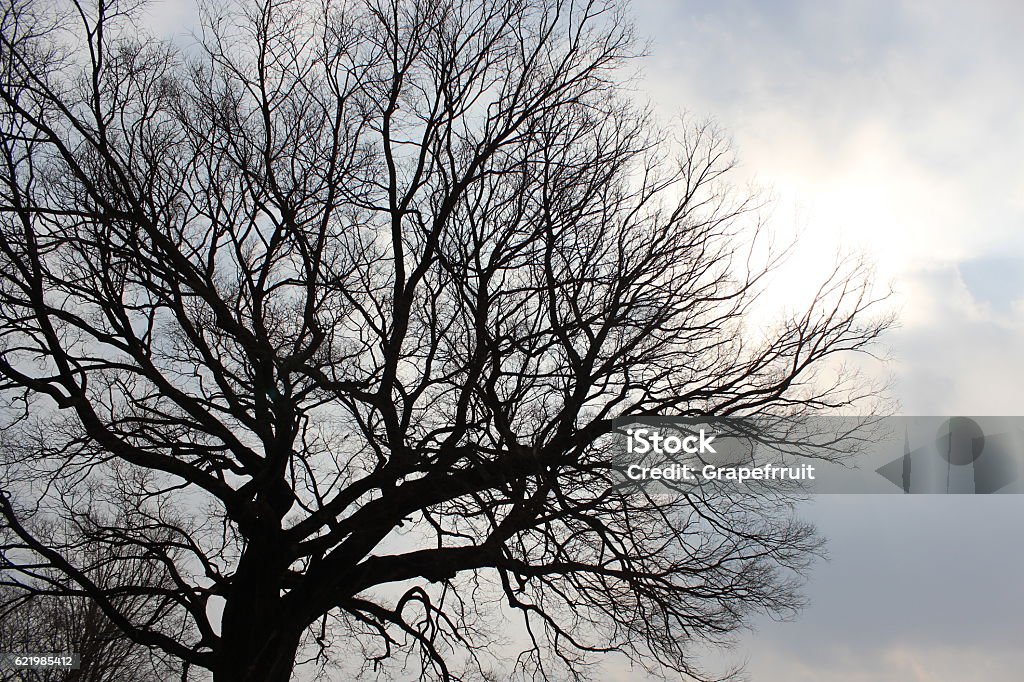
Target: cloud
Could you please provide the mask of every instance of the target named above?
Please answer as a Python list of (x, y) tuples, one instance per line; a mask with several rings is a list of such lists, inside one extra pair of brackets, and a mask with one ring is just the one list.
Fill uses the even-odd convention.
[[(799, 250), (780, 286), (771, 287), (779, 302), (789, 300), (844, 247), (866, 251), (878, 265), (880, 278), (893, 284), (902, 327), (891, 336), (897, 393), (906, 414), (1024, 414), (1024, 275), (1024, 118), (1024, 91), (1018, 86), (1024, 51), (1017, 34), (1024, 17), (1024, 5), (1008, 2), (839, 2), (727, 0), (715, 3), (669, 3), (641, 0), (634, 5), (641, 33), (653, 36), (646, 81), (652, 100), (667, 114), (682, 109), (716, 118), (733, 133), (746, 176), (771, 186), (778, 199), (772, 221), (778, 232), (799, 234)], [(814, 567), (807, 591), (812, 606), (793, 623), (765, 623), (730, 656), (708, 658), (725, 664), (747, 655), (751, 679), (761, 682), (1009, 681), (1021, 678), (1024, 592), (1020, 579), (1024, 548), (1009, 539), (1024, 536), (1024, 497), (1009, 495), (992, 498), (833, 497), (816, 499), (804, 512), (828, 538), (833, 560)]]
[(954, 260), (1010, 251), (1024, 254), (1021, 157), (1024, 152), (1024, 123), (1017, 114), (1024, 106), (1024, 94), (1016, 84), (1024, 52), (1010, 26), (1022, 10), (1009, 6), (903, 2), (769, 3), (735, 0), (718, 3), (660, 3), (644, 0), (634, 5), (642, 33), (653, 35), (647, 82), (653, 100), (667, 112), (682, 108), (716, 117), (734, 134), (746, 173), (771, 185), (779, 197), (777, 228), (798, 216), (825, 240), (870, 247), (888, 277), (940, 260)]
[[(1024, 358), (1018, 350), (1024, 346), (1024, 318), (1021, 314), (1020, 291), (1013, 288), (1013, 278), (1006, 277), (1002, 288), (993, 288), (993, 277), (1000, 277), (1000, 269), (1013, 266), (985, 259), (956, 266), (951, 264), (909, 274), (903, 278), (905, 305), (904, 326), (890, 336), (895, 355), (899, 360), (894, 367), (904, 410), (909, 414), (1024, 415)], [(992, 269), (992, 273), (983, 272), (986, 266)]]
[(785, 655), (778, 652), (766, 651), (758, 660), (756, 672), (752, 670), (752, 679), (757, 680), (796, 682), (987, 682), (1016, 679), (1024, 660), (1024, 655), (1015, 652), (1002, 659), (993, 659), (990, 652), (963, 648), (938, 649), (922, 651), (895, 647), (884, 651), (879, 657), (848, 649), (833, 664), (813, 667), (793, 662)]
[(1012, 540), (1024, 530), (1022, 499), (1016, 495), (976, 497), (940, 496), (821, 496), (802, 511), (830, 541), (830, 559), (814, 567), (806, 591), (812, 604), (800, 617), (789, 623), (760, 622), (756, 636), (747, 637), (731, 655), (723, 652), (708, 658), (721, 666), (747, 657), (750, 677), (758, 682), (901, 682), (919, 680), (1007, 682), (1018, 679), (1024, 656), (1018, 643), (1024, 639), (1024, 584), (1018, 579), (1024, 563), (1024, 548)]

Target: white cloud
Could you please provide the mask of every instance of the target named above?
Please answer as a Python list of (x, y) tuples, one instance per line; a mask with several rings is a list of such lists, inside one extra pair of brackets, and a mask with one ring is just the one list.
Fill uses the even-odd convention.
[(1019, 192), (1024, 180), (1019, 160), (1024, 154), (1024, 124), (1016, 114), (1024, 107), (1024, 95), (1017, 83), (1024, 52), (1007, 26), (1020, 11), (989, 6), (926, 3), (794, 2), (655, 3), (647, 0), (636, 4), (641, 31), (654, 34), (647, 79), (653, 100), (667, 112), (681, 108), (718, 117), (736, 139), (745, 173), (769, 184), (779, 198), (774, 224), (782, 233), (798, 222), (805, 225), (803, 254), (792, 268), (804, 282), (807, 269), (841, 244), (873, 253), (881, 278), (897, 280), (925, 266), (1009, 251), (1024, 255), (1024, 213)]

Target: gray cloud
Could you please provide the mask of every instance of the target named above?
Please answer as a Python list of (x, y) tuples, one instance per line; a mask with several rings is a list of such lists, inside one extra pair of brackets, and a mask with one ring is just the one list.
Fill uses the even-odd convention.
[(838, 496), (818, 498), (806, 511), (830, 540), (831, 560), (816, 567), (806, 591), (813, 604), (796, 622), (766, 625), (743, 647), (750, 658), (749, 669), (754, 680), (970, 680), (1018, 680), (1016, 666), (1023, 662), (1019, 644), (1024, 638), (1024, 584), (1019, 577), (1024, 566), (1024, 550), (1015, 539), (1021, 537), (1023, 504), (1018, 496), (954, 497), (927, 496), (895, 497)]

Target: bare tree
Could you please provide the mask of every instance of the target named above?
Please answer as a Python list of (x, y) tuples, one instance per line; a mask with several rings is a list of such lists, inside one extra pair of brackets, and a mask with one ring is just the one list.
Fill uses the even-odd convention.
[[(206, 9), (197, 47), (183, 51), (138, 32), (134, 6), (114, 0), (54, 7), (6, 0), (0, 49), (0, 391), (5, 401), (1, 569), (11, 590), (27, 590), (43, 565), (57, 590), (88, 597), (124, 636), (226, 680), (288, 680), (298, 659), (392, 675), (410, 663), (433, 678), (587, 677), (588, 666), (614, 651), (660, 674), (702, 678), (689, 653), (692, 642), (727, 638), (752, 610), (783, 614), (797, 606), (796, 577), (818, 540), (779, 500), (626, 494), (611, 486), (611, 420), (623, 416), (784, 414), (848, 405), (864, 386), (829, 359), (870, 347), (887, 321), (864, 313), (872, 305), (861, 269), (839, 267), (802, 313), (765, 330), (744, 326), (775, 257), (757, 258), (757, 203), (726, 184), (734, 161), (724, 139), (709, 124), (665, 132), (626, 89), (635, 38), (621, 8), (607, 0), (280, 0)], [(82, 546), (104, 546), (114, 562), (145, 561), (172, 583), (105, 586), (80, 564)], [(55, 536), (32, 532), (33, 522), (49, 519), (69, 529)], [(127, 589), (148, 608), (127, 611), (116, 596)]]
[[(22, 579), (14, 583), (7, 583), (8, 572), (0, 573), (0, 650), (8, 654), (50, 654), (73, 653), (79, 655), (80, 665), (73, 669), (0, 669), (0, 680), (27, 682), (162, 682), (180, 673), (180, 667), (159, 651), (142, 646), (128, 638), (105, 616), (99, 605), (66, 574), (45, 563), (34, 566), (22, 561), (16, 574)], [(156, 602), (151, 596), (162, 587), (165, 592), (174, 588), (163, 576), (160, 563), (130, 558), (120, 551), (112, 553), (101, 543), (89, 543), (73, 556), (74, 564), (96, 584), (101, 586), (117, 609), (132, 618), (165, 617), (166, 611), (148, 612)], [(38, 533), (53, 537), (55, 528), (41, 528)]]

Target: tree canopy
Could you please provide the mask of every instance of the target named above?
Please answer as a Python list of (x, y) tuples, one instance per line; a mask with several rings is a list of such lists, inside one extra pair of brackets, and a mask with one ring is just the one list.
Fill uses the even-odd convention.
[(205, 8), (197, 44), (183, 49), (140, 30), (141, 7), (117, 0), (48, 4), (6, 0), (0, 22), (0, 394), (3, 399), (0, 485), (0, 574), (7, 618), (33, 593), (85, 597), (130, 641), (181, 661), (187, 678), (288, 680), (297, 662), (390, 674), (410, 664), (432, 679), (587, 678), (590, 664), (615, 651), (658, 673), (703, 679), (689, 652), (691, 643), (725, 638), (755, 609), (783, 615), (798, 604), (795, 579), (818, 540), (779, 500), (628, 494), (611, 486), (611, 420), (632, 415), (721, 416), (841, 408), (870, 390), (831, 359), (870, 348), (888, 321), (872, 314), (868, 283), (858, 266), (836, 268), (804, 311), (765, 329), (745, 324), (776, 258), (758, 256), (758, 201), (728, 184), (734, 159), (724, 136), (710, 123), (664, 128), (629, 88), (636, 40), (623, 7), (606, 0), (271, 0)]

